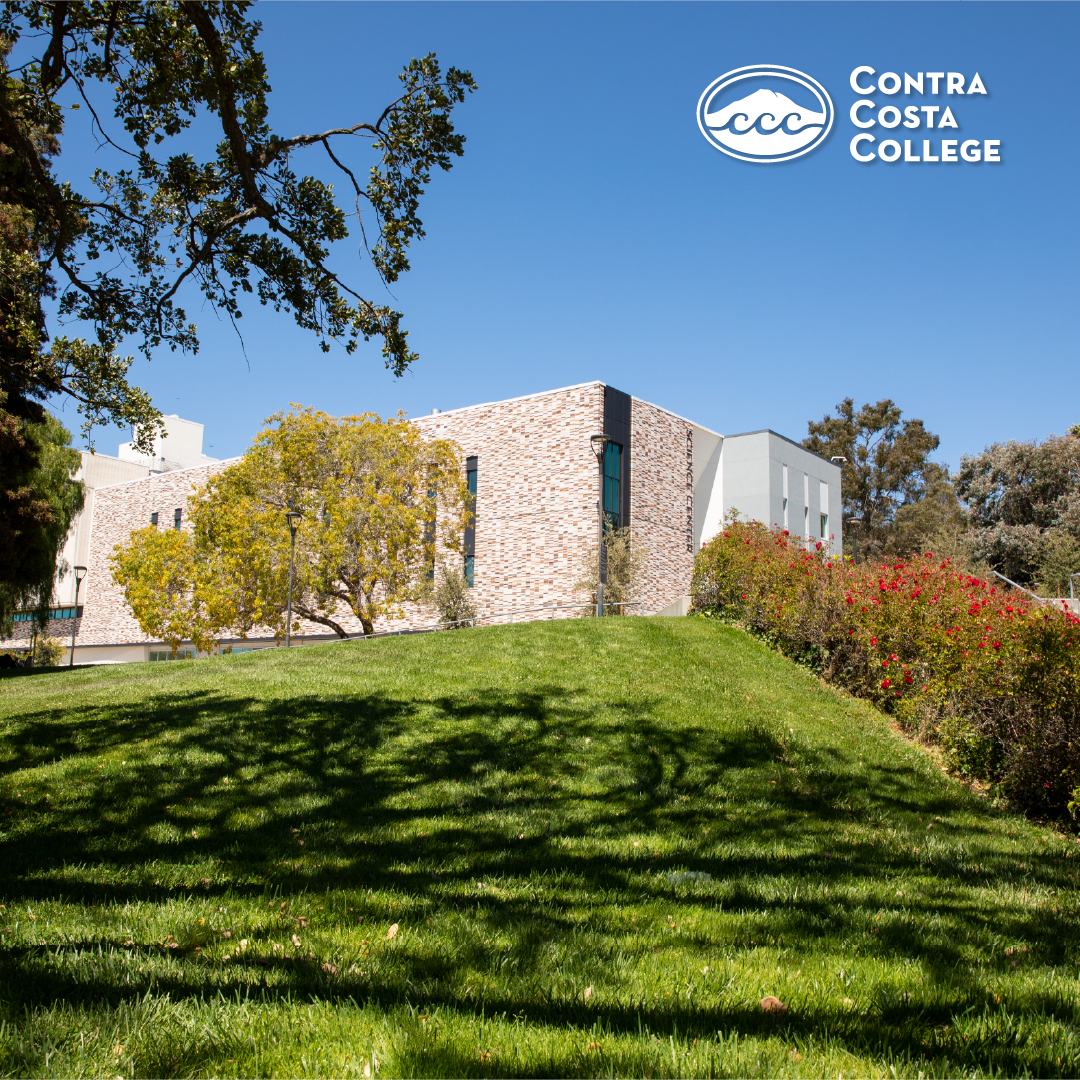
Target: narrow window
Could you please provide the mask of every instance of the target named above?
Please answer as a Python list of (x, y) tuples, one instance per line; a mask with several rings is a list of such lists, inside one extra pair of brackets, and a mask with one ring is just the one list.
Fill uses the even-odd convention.
[(810, 537), (809, 518), (809, 475), (804, 472), (804, 522), (803, 535), (805, 540), (808, 541)]
[(788, 498), (788, 465), (782, 465), (782, 481), (783, 485), (782, 502), (782, 516), (783, 528), (788, 531), (789, 527)]
[(472, 588), (475, 580), (475, 546), (476, 504), (478, 477), (478, 457), (471, 456), (466, 459), (466, 474), (468, 490), (468, 504), (467, 508), (471, 515), (471, 519), (465, 529), (464, 539), (465, 545), (464, 572), (467, 584)]
[(182, 508), (176, 508), (174, 512), (174, 529), (181, 529), (182, 513)]
[(157, 511), (153, 511), (150, 516), (150, 522), (151, 526), (155, 527), (158, 525), (159, 515)]
[(824, 513), (820, 513), (820, 536), (822, 539), (826, 539), (828, 535), (828, 514)]
[(620, 502), (621, 458), (622, 446), (613, 442), (608, 442), (605, 448), (604, 459), (603, 506), (605, 529), (616, 530), (621, 527)]
[(425, 547), (429, 553), (429, 562), (426, 576), (429, 582), (434, 581), (436, 558), (435, 546), (436, 536), (436, 512), (434, 503), (437, 493), (435, 487), (428, 487), (428, 498), (432, 500), (431, 515), (425, 526), (424, 537)]

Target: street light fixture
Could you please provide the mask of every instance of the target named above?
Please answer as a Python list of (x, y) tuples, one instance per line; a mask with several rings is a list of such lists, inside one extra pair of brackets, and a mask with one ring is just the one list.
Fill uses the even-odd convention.
[(294, 554), (296, 530), (296, 522), (304, 515), (300, 512), (290, 508), (285, 514), (290, 530), (290, 558), (287, 615), (287, 648), (291, 647), (291, 633), (292, 599), (294, 569)]
[(597, 617), (602, 617), (604, 605), (603, 598), (603, 590), (606, 579), (606, 553), (604, 547), (603, 466), (606, 447), (610, 440), (608, 436), (602, 433), (591, 435), (590, 440), (591, 446), (598, 463), (599, 471), (599, 497), (597, 501), (599, 525), (598, 574), (597, 604), (596, 611)]
[(79, 591), (82, 579), (86, 576), (87, 570), (86, 566), (78, 565), (73, 568), (76, 582), (75, 599), (75, 605), (72, 620), (72, 635), (71, 654), (69, 662), (69, 668), (73, 666), (78, 613), (78, 603)]

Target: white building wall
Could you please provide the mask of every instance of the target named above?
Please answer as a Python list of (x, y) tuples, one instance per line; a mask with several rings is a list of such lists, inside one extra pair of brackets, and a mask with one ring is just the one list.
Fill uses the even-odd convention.
[(714, 482), (713, 487), (720, 495), (723, 512), (719, 514), (715, 506), (709, 508), (708, 527), (702, 529), (701, 542), (714, 536), (723, 520), (737, 512), (741, 519), (758, 521), (768, 526), (785, 527), (785, 469), (787, 506), (786, 526), (791, 534), (815, 542), (820, 539), (820, 515), (824, 510), (829, 514), (827, 539), (834, 554), (842, 551), (841, 470), (839, 466), (773, 431), (765, 430), (723, 437), (719, 458), (720, 483)]
[(196, 467), (213, 463), (216, 459), (207, 456), (202, 453), (204, 425), (172, 415), (163, 416), (164, 434), (155, 438), (153, 455), (145, 455), (134, 448), (135, 430), (131, 442), (121, 444), (118, 453), (120, 459), (145, 466), (156, 471), (166, 471)]

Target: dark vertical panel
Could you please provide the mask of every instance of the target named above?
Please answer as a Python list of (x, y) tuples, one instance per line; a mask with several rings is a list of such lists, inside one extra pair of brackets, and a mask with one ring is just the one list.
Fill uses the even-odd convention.
[(620, 483), (620, 514), (622, 527), (630, 526), (631, 516), (631, 500), (630, 502), (632, 448), (631, 444), (632, 396), (607, 385), (604, 391), (604, 422), (603, 433), (623, 447)]

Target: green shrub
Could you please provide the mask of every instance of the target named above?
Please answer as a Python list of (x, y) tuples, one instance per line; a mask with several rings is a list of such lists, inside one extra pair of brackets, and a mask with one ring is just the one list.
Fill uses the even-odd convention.
[(439, 559), (437, 581), (432, 589), (430, 601), (437, 610), (440, 623), (446, 624), (446, 629), (459, 629), (473, 626), (477, 617), (477, 612), (472, 600), (472, 591), (464, 572), (458, 565), (453, 565), (444, 559)]
[(34, 666), (39, 667), (55, 667), (60, 665), (61, 661), (67, 653), (69, 646), (57, 639), (47, 636), (42, 636), (37, 640), (34, 652)]
[(811, 664), (826, 678), (875, 703), (921, 737), (940, 741), (954, 765), (969, 775), (995, 783), (1015, 802), (1039, 813), (1065, 816), (1072, 791), (1080, 781), (1080, 621), (1068, 611), (1034, 603), (960, 571), (928, 554), (903, 562), (855, 565), (832, 557), (821, 542), (808, 547), (802, 540), (755, 523), (734, 523), (702, 548), (696, 562), (692, 590), (695, 610), (737, 619), (791, 657)]

